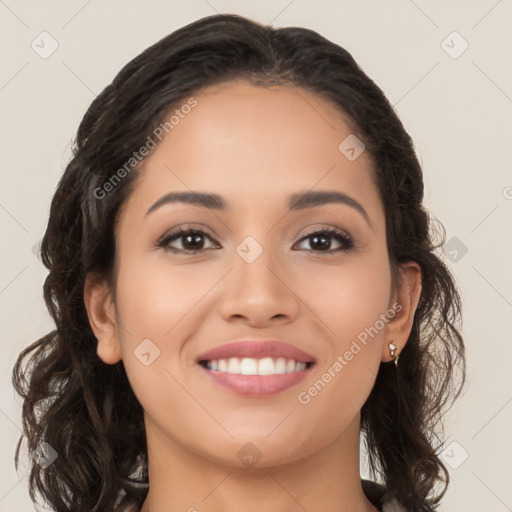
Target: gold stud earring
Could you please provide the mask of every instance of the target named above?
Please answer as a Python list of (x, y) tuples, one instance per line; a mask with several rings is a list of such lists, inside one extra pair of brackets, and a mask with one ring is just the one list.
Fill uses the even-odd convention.
[(395, 366), (398, 366), (398, 360), (399, 356), (396, 352), (398, 348), (398, 346), (391, 342), (388, 345), (390, 352), (390, 354), (395, 364)]

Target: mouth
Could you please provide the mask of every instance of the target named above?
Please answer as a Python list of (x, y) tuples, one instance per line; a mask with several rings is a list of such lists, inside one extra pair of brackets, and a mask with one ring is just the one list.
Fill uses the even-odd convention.
[(266, 341), (256, 341), (246, 340), (233, 342), (218, 347), (203, 354), (197, 358), (196, 362), (216, 384), (238, 395), (249, 397), (262, 397), (278, 394), (296, 385), (304, 379), (315, 365), (316, 361), (315, 357), (289, 344), (274, 340)]

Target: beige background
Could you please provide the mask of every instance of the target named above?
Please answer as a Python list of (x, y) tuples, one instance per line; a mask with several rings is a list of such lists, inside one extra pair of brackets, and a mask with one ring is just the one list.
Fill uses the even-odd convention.
[[(463, 295), (465, 319), (464, 331), (469, 352), (469, 382), (464, 395), (447, 419), (448, 441), (444, 459), (451, 468), (452, 483), (442, 509), (446, 511), (512, 511), (512, 443), (509, 436), (512, 417), (512, 388), (509, 365), (512, 360), (512, 274), (510, 260), (512, 245), (512, 152), (512, 94), (511, 37), (512, 7), (511, 0), (447, 1), (406, 0), (386, 1), (283, 0), (273, 1), (194, 0), (189, 2), (72, 0), (39, 2), (0, 0), (0, 32), (2, 36), (2, 65), (0, 74), (1, 142), (0, 232), (2, 243), (0, 270), (1, 401), (0, 406), (0, 511), (19, 512), (34, 510), (28, 497), (26, 469), (16, 473), (12, 462), (15, 444), (20, 434), (20, 400), (14, 397), (10, 372), (19, 351), (52, 327), (41, 296), (45, 270), (32, 251), (44, 233), (51, 196), (69, 156), (69, 145), (88, 105), (126, 62), (152, 43), (185, 24), (216, 12), (238, 13), (275, 26), (304, 26), (315, 30), (346, 48), (389, 97), (415, 142), (425, 173), (427, 207), (443, 222), (450, 242), (447, 261), (454, 271)], [(45, 59), (33, 50), (30, 43), (51, 50), (52, 38), (59, 44), (55, 52)], [(465, 52), (453, 59), (464, 47), (464, 39), (469, 45)], [(45, 30), (52, 36), (38, 36)]]

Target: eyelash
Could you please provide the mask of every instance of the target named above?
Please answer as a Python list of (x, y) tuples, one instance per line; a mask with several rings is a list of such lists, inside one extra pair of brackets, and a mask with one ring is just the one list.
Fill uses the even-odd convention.
[[(189, 228), (184, 229), (180, 227), (166, 234), (157, 242), (156, 246), (175, 253), (184, 253), (192, 255), (212, 249), (205, 249), (189, 250), (170, 248), (169, 245), (172, 241), (179, 239), (187, 235), (194, 234), (204, 235), (212, 240), (212, 237), (202, 230)], [(354, 242), (352, 238), (343, 232), (333, 228), (327, 228), (325, 229), (317, 230), (301, 238), (298, 243), (311, 238), (316, 235), (326, 235), (334, 238), (343, 245), (341, 248), (325, 251), (310, 249), (309, 252), (314, 252), (322, 254), (331, 254), (341, 252), (348, 252), (354, 249)]]

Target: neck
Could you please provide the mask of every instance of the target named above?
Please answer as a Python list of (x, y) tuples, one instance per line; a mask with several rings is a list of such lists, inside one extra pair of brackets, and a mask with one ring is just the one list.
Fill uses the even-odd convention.
[(276, 512), (289, 512), (299, 510), (320, 510), (342, 512), (378, 512), (365, 496), (362, 490), (359, 472), (359, 417), (356, 417), (340, 436), (327, 446), (304, 458), (278, 466), (241, 468), (227, 465), (203, 457), (172, 441), (146, 419), (150, 489), (141, 512), (192, 512), (215, 511), (232, 512), (236, 511), (255, 512), (267, 509)]

